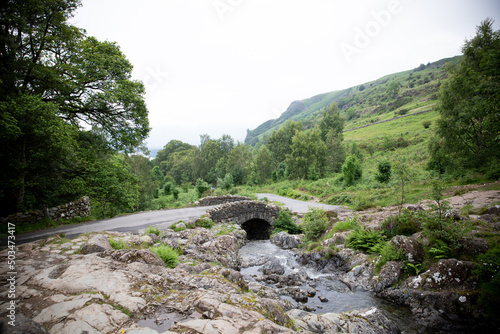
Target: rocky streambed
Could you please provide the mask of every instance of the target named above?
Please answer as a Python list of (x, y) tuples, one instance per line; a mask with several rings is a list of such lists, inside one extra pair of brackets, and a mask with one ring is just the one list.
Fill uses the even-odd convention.
[[(481, 311), (475, 307), (477, 287), (472, 278), (470, 262), (451, 259), (439, 260), (425, 272), (409, 277), (403, 275), (402, 262), (389, 262), (375, 275), (376, 258), (338, 245), (334, 252), (329, 252), (328, 243), (337, 243), (345, 236), (337, 235), (325, 241), (324, 250), (305, 252), (299, 249), (303, 237), (280, 232), (269, 241), (248, 242), (245, 231), (235, 224), (216, 224), (210, 230), (187, 223), (183, 231), (165, 230), (159, 235), (110, 232), (83, 235), (71, 240), (58, 236), (16, 247), (16, 270), (15, 297), (11, 298), (6, 290), (0, 294), (1, 333), (124, 333), (133, 334), (184, 333), (465, 333), (496, 330), (483, 325)], [(170, 269), (149, 247), (167, 245), (179, 251), (179, 265)], [(0, 252), (1, 279), (4, 283), (8, 278), (8, 249)], [(397, 242), (415, 257), (419, 251), (412, 238), (402, 237)], [(12, 300), (15, 300), (15, 311), (8, 310)], [(12, 319), (14, 314), (15, 328), (8, 324)]]

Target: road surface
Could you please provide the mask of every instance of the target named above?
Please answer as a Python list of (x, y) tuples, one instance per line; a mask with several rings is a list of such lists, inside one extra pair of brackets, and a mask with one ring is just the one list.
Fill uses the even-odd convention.
[[(193, 220), (205, 214), (208, 209), (215, 206), (207, 206), (203, 207), (193, 207), (177, 209), (143, 212), (124, 216), (116, 217), (111, 219), (82, 223), (54, 228), (22, 234), (16, 235), (16, 243), (18, 244), (30, 242), (51, 236), (60, 233), (64, 233), (67, 238), (72, 238), (84, 233), (106, 231), (133, 232), (138, 232), (151, 226), (155, 226), (161, 229), (168, 228), (174, 223), (180, 220), (188, 221)], [(300, 213), (306, 213), (309, 207), (321, 207), (327, 210), (339, 210), (341, 206), (336, 206), (302, 201), (271, 194), (256, 194), (259, 199), (267, 198), (271, 201), (281, 202), (292, 211)], [(6, 238), (2, 238), (0, 245), (3, 246), (6, 242)]]

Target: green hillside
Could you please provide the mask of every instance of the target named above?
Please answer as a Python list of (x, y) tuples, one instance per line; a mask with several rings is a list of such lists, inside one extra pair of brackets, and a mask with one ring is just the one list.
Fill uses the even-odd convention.
[[(441, 81), (447, 77), (444, 65), (448, 62), (457, 62), (462, 56), (457, 56), (440, 60), (426, 65), (422, 64), (414, 69), (385, 76), (376, 80), (342, 90), (322, 94), (303, 100), (292, 102), (288, 108), (279, 118), (267, 121), (253, 130), (248, 129), (245, 144), (254, 146), (263, 141), (265, 137), (281, 126), (288, 120), (302, 121), (307, 129), (313, 126), (320, 120), (324, 108), (334, 102), (338, 105), (346, 121), (345, 125), (346, 139), (361, 139), (356, 135), (359, 131), (350, 132), (350, 130), (371, 125), (414, 114), (424, 114), (431, 118), (436, 116), (432, 111)], [(396, 95), (389, 91), (389, 85), (399, 85), (399, 90)], [(368, 129), (364, 128), (363, 133)], [(398, 127), (398, 132), (402, 129)]]

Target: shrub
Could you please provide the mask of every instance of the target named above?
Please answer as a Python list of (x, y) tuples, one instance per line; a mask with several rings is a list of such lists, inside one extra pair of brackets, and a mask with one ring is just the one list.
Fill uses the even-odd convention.
[(333, 234), (334, 233), (342, 231), (347, 231), (352, 230), (357, 228), (358, 226), (357, 218), (355, 216), (354, 218), (343, 221), (336, 223), (332, 230)]
[(179, 189), (175, 188), (172, 191), (172, 193), (174, 200), (178, 200), (179, 196), (179, 191), (180, 193)]
[(397, 235), (401, 235), (410, 236), (415, 233), (421, 230), (420, 215), (409, 210), (403, 208), (402, 214), (398, 216), (396, 215), (387, 217), (380, 225), (383, 232), (386, 237), (391, 238)]
[(171, 268), (175, 268), (178, 263), (178, 255), (176, 251), (170, 247), (166, 245), (160, 245), (162, 246), (148, 248), (150, 249), (150, 250), (161, 258), (167, 267)]
[(304, 230), (305, 236), (307, 240), (312, 241), (318, 240), (321, 236), (327, 229), (329, 224), (329, 220), (327, 216), (326, 211), (320, 208), (313, 208), (311, 207), (304, 217)]
[(380, 245), (384, 240), (384, 239), (380, 232), (369, 230), (367, 230), (363, 227), (359, 227), (351, 233), (346, 240), (345, 245), (350, 248), (358, 250), (370, 254), (378, 253), (382, 250)]
[(390, 261), (401, 261), (405, 259), (404, 253), (402, 249), (398, 250), (396, 250), (395, 246), (391, 243), (390, 242), (386, 242), (381, 249), (380, 254), (381, 256), (376, 265), (376, 270), (379, 271), (381, 267)]
[(162, 233), (161, 232), (158, 227), (151, 227), (151, 226), (145, 230), (145, 233), (148, 234), (154, 234), (158, 236)]
[(425, 121), (423, 121), (422, 124), (425, 129), (427, 129), (431, 126), (432, 122), (427, 120)]
[(295, 224), (292, 219), (291, 213), (287, 210), (280, 210), (280, 211), (277, 218), (273, 223), (274, 227), (274, 232), (277, 232), (284, 231), (291, 234), (297, 234), (301, 232), (301, 231), (300, 227)]
[(350, 155), (342, 167), (342, 172), (344, 179), (345, 182), (347, 186), (353, 185), (357, 180), (361, 178), (362, 174), (361, 164), (358, 160), (355, 155)]
[(492, 318), (498, 315), (498, 309), (500, 309), (500, 246), (497, 245), (478, 257), (478, 264), (474, 270), (473, 273), (477, 278), (480, 284), (479, 304), (484, 310), (487, 317), (499, 323), (500, 320)]
[(228, 191), (234, 187), (234, 179), (232, 174), (228, 173), (227, 173), (223, 179), (219, 178), (218, 179), (217, 183), (218, 187), (223, 189), (224, 190)]
[(164, 192), (164, 195), (170, 195), (172, 193), (173, 185), (171, 182), (167, 182), (167, 184), (166, 182), (163, 188)]
[(390, 162), (384, 161), (385, 162), (380, 162), (377, 167), (378, 171), (378, 173), (375, 177), (378, 182), (383, 183), (388, 183), (391, 177), (391, 166)]
[(438, 214), (429, 213), (423, 217), (423, 221), (422, 225), (425, 236), (429, 238), (431, 249), (428, 251), (437, 258), (447, 258), (456, 256), (460, 254), (464, 245), (464, 239), (469, 238), (468, 234), (472, 229), (472, 223), (469, 221), (460, 221), (456, 222), (449, 218), (440, 218)]
[(112, 238), (109, 238), (108, 240), (112, 248), (116, 250), (123, 249), (127, 249), (130, 247), (122, 240), (116, 240)]
[(199, 219), (195, 222), (195, 226), (200, 227), (207, 228), (205, 229), (210, 229), (213, 227), (214, 223), (211, 219), (207, 218), (202, 218), (204, 219)]
[(202, 179), (200, 178), (198, 179), (197, 179), (195, 187), (197, 192), (198, 198), (201, 198), (204, 192), (208, 191), (211, 188), (209, 184)]

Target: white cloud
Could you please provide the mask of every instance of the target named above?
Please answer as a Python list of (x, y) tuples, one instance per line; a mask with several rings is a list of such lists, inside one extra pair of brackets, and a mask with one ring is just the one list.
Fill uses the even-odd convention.
[[(373, 14), (389, 10), (398, 0), (363, 0), (350, 2), (335, 0), (219, 0), (232, 7), (221, 16), (214, 8), (215, 0), (148, 0), (139, 2), (131, 0), (83, 0), (83, 6), (73, 20), (74, 24), (87, 30), (88, 34), (103, 40), (116, 41), (134, 66), (134, 78), (145, 82), (147, 86), (146, 100), (150, 114), (152, 130), (148, 143), (149, 147), (161, 147), (174, 138), (198, 145), (200, 134), (207, 133), (216, 139), (226, 132), (239, 141), (245, 138), (247, 128), (252, 129), (268, 119), (278, 117), (292, 101), (366, 82), (390, 73), (410, 69), (419, 65), (459, 54), (464, 40), (475, 35), (475, 27), (488, 16), (498, 20), (500, 4), (497, 0), (461, 1), (400, 0), (398, 13), (392, 13), (388, 22), (378, 21)], [(340, 46), (344, 43), (353, 44), (356, 31), (370, 29), (369, 43), (348, 61)], [(500, 22), (495, 22), (496, 30)]]

